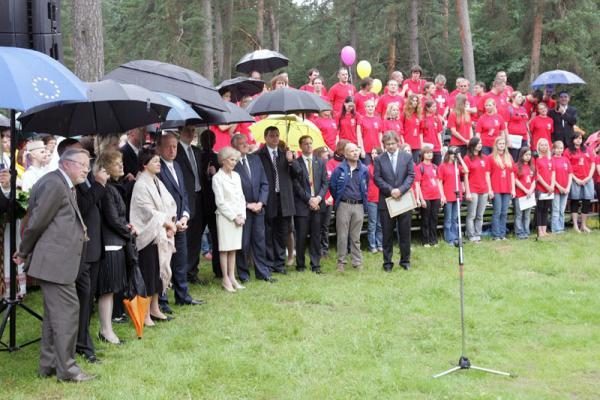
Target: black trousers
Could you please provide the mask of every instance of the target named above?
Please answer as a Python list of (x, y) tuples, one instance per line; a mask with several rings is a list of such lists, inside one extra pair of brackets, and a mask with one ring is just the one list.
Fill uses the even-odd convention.
[(394, 229), (397, 230), (401, 256), (400, 259), (400, 264), (402, 265), (410, 263), (411, 226), (411, 222), (412, 212), (407, 212), (393, 218), (390, 217), (387, 209), (382, 209), (380, 215), (383, 237), (383, 256), (384, 260), (383, 264), (384, 268), (392, 268), (393, 264), (392, 260), (393, 254), (394, 236)]
[(242, 280), (246, 280), (250, 278), (250, 272), (248, 264), (248, 259), (252, 256), (255, 272), (256, 279), (265, 280), (271, 276), (271, 270), (269, 262), (266, 255), (265, 236), (265, 219), (264, 212), (257, 214), (251, 211), (247, 210), (246, 216), (246, 220), (243, 227), (242, 244), (242, 249), (237, 251), (236, 256), (236, 266), (239, 278)]
[(321, 242), (321, 253), (322, 255), (327, 253), (329, 249), (329, 226), (331, 221), (333, 206), (328, 206), (325, 208), (325, 212), (321, 213), (321, 230), (320, 234)]
[[(282, 216), (281, 208), (281, 204), (278, 204), (278, 212), (277, 216), (265, 219), (266, 254), (272, 271), (277, 272), (282, 272), (285, 270), (286, 250), (287, 240), (291, 222), (291, 217), (286, 217)], [(279, 202), (279, 198), (275, 201)]]
[(216, 216), (214, 212), (206, 211), (207, 209), (201, 196), (196, 196), (196, 215), (189, 221), (187, 233), (188, 253), (188, 279), (192, 279), (197, 276), (199, 269), (202, 235), (207, 226), (210, 234), (212, 248), (212, 269), (215, 276), (221, 277), (220, 262), (216, 221)]
[(536, 215), (535, 213), (536, 221), (536, 226), (548, 226), (548, 215), (550, 210), (552, 206), (552, 200), (538, 200), (536, 207)]
[(421, 207), (420, 210), (421, 220), (421, 224), (422, 242), (425, 246), (427, 244), (434, 245), (438, 243), (437, 234), (437, 223), (440, 206), (440, 200), (439, 199), (435, 200), (426, 200), (426, 208)]
[(296, 269), (302, 269), (306, 268), (305, 261), (306, 240), (310, 234), (310, 243), (309, 252), (311, 269), (315, 269), (320, 268), (321, 248), (321, 229), (322, 213), (319, 211), (314, 212), (310, 211), (308, 216), (294, 216), (296, 251)]
[(76, 347), (76, 351), (90, 356), (95, 354), (95, 348), (89, 332), (89, 328), (94, 301), (94, 296), (96, 291), (99, 266), (99, 262), (88, 263), (82, 262), (80, 266), (80, 270), (75, 283), (76, 287), (77, 295), (80, 304), (79, 311), (79, 318), (77, 342)]

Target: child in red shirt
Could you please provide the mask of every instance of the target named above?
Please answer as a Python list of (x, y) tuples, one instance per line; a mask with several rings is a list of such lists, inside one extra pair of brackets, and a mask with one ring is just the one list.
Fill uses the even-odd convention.
[(352, 97), (347, 97), (343, 105), (343, 108), (339, 117), (338, 122), (338, 140), (345, 139), (351, 142), (351, 143), (358, 144), (357, 135), (357, 126), (360, 115), (356, 113), (355, 108), (354, 102)]
[(437, 105), (435, 101), (431, 100), (426, 100), (424, 108), (425, 115), (421, 121), (420, 128), (424, 143), (428, 143), (433, 145), (433, 150), (434, 154), (433, 163), (440, 166), (441, 160), (441, 149), (442, 143), (441, 134), (443, 130), (443, 120), (437, 113)]
[[(572, 219), (575, 231), (580, 233), (582, 231), (589, 233), (590, 229), (586, 226), (587, 215), (591, 210), (591, 201), (593, 198), (594, 184), (592, 179), (595, 169), (595, 161), (591, 154), (586, 150), (586, 146), (583, 143), (583, 136), (582, 132), (576, 132), (572, 143), (565, 153), (571, 164), (573, 171), (573, 180), (569, 197), (571, 201)], [(581, 204), (581, 225), (578, 224), (578, 211)]]
[(536, 216), (536, 222), (538, 233), (538, 239), (547, 236), (548, 213), (551, 208), (554, 194), (555, 178), (555, 174), (554, 167), (551, 156), (551, 152), (549, 143), (545, 138), (541, 138), (538, 142), (537, 152), (538, 156), (536, 163), (536, 178), (537, 184), (536, 189), (537, 193)]
[(563, 155), (564, 147), (563, 142), (559, 140), (554, 142), (553, 147), (553, 156), (552, 161), (555, 178), (554, 197), (552, 201), (551, 229), (553, 233), (559, 234), (564, 232), (564, 215), (569, 194), (572, 182), (572, 168), (569, 159)]
[(365, 104), (365, 108), (366, 114), (360, 118), (357, 127), (357, 135), (358, 145), (361, 150), (361, 157), (363, 157), (366, 165), (372, 164), (371, 153), (374, 148), (378, 147), (383, 148), (382, 142), (381, 142), (383, 131), (383, 123), (380, 117), (374, 114), (375, 108), (375, 104), (373, 100), (368, 100)]
[[(378, 204), (379, 198), (379, 188), (374, 183), (368, 186), (367, 200), (368, 199), (367, 213), (368, 217), (368, 238), (369, 250), (372, 254), (383, 250), (382, 239), (383, 241), (382, 232), (382, 228), (379, 216)], [(378, 147), (372, 148), (371, 157), (373, 160), (382, 153), (382, 149)], [(374, 163), (371, 163), (368, 167), (370, 180), (373, 180), (374, 168)]]
[(438, 242), (437, 237), (437, 221), (441, 200), (442, 194), (440, 186), (438, 182), (437, 166), (432, 162), (433, 158), (433, 148), (426, 144), (421, 151), (421, 163), (415, 166), (415, 186), (421, 207), (421, 224), (422, 242), (425, 247), (436, 246)]
[(519, 150), (517, 161), (514, 167), (515, 181), (515, 197), (514, 201), (515, 219), (515, 233), (518, 239), (527, 239), (530, 234), (530, 220), (532, 207), (523, 208), (521, 202), (527, 199), (535, 199), (535, 187), (536, 189), (535, 175), (536, 169), (532, 162), (532, 153), (530, 147), (524, 147)]
[(537, 107), (538, 112), (536, 116), (532, 118), (529, 122), (529, 129), (531, 134), (532, 146), (533, 149), (537, 149), (537, 145), (538, 141), (542, 138), (546, 139), (551, 144), (551, 135), (554, 129), (553, 119), (547, 115), (548, 113), (548, 106), (544, 103), (539, 103)]
[(481, 237), (483, 224), (483, 215), (487, 204), (489, 188), (486, 178), (488, 170), (488, 161), (486, 156), (481, 154), (482, 144), (479, 137), (473, 137), (469, 142), (467, 149), (467, 156), (463, 159), (467, 168), (465, 181), (466, 197), (468, 201), (467, 216), (465, 220), (466, 234), (470, 241), (477, 243), (481, 241)]
[(423, 139), (420, 130), (420, 121), (422, 116), (422, 112), (418, 95), (410, 95), (405, 103), (402, 118), (402, 123), (404, 130), (404, 142), (410, 146), (413, 157), (413, 161), (416, 165), (420, 159), (420, 150), (423, 144)]
[(492, 229), (492, 234), (493, 240), (505, 240), (507, 231), (507, 216), (510, 199), (515, 197), (515, 188), (513, 168), (513, 161), (507, 149), (506, 140), (504, 136), (496, 137), (493, 148), (492, 154), (488, 156), (488, 162), (489, 170), (487, 175), (488, 185), (490, 189), (489, 197), (493, 200)]
[[(460, 176), (457, 177), (457, 173), (466, 172), (466, 167), (457, 148), (450, 147), (444, 156), (443, 162), (438, 169), (438, 182), (442, 193), (441, 202), (444, 207), (444, 238), (447, 243), (455, 245), (458, 243), (458, 211), (457, 192), (461, 194), (460, 180)], [(459, 172), (455, 164), (455, 160), (458, 156), (459, 167)]]

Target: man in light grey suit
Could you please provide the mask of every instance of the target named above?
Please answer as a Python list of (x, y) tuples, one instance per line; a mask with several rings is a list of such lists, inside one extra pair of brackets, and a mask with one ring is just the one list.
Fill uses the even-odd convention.
[(38, 181), (32, 189), (29, 202), (29, 216), (20, 246), (13, 258), (16, 263), (26, 262), (26, 269), (29, 276), (39, 279), (44, 301), (44, 313), (39, 370), (39, 375), (46, 378), (55, 374), (59, 381), (68, 381), (79, 382), (91, 380), (94, 376), (85, 374), (74, 361), (78, 329), (79, 305), (75, 283), (78, 274), (85, 243), (87, 239), (86, 228), (77, 205), (75, 186), (84, 182), (89, 171), (89, 153), (82, 149), (68, 149), (61, 156), (58, 169), (47, 174)]
[(383, 267), (386, 272), (391, 272), (393, 265), (392, 259), (393, 253), (394, 227), (398, 233), (401, 257), (400, 266), (406, 270), (410, 269), (411, 212), (406, 212), (393, 218), (390, 217), (385, 199), (390, 196), (397, 199), (409, 191), (414, 180), (414, 166), (411, 155), (398, 149), (399, 140), (396, 134), (390, 131), (385, 133), (381, 139), (385, 147), (385, 152), (374, 160), (374, 181), (380, 190), (378, 206), (380, 213), (383, 235)]

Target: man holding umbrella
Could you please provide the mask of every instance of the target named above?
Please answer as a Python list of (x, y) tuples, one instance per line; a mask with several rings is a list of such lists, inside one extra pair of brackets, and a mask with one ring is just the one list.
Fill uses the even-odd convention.
[(577, 111), (575, 107), (569, 105), (570, 97), (567, 91), (561, 91), (559, 94), (559, 100), (556, 108), (549, 111), (548, 114), (553, 120), (554, 124), (554, 130), (552, 134), (552, 141), (554, 142), (560, 139), (567, 147), (572, 143), (574, 134), (574, 127), (577, 122)]

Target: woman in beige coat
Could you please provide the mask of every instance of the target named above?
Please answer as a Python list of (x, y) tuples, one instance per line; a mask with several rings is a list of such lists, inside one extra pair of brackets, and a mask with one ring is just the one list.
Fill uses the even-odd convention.
[(234, 292), (238, 289), (245, 289), (235, 280), (235, 264), (236, 251), (241, 249), (243, 227), (246, 217), (246, 203), (243, 193), (239, 174), (233, 170), (240, 157), (240, 152), (228, 146), (221, 149), (218, 154), (219, 163), (223, 166), (212, 178), (212, 187), (215, 195), (217, 228), (220, 257), (220, 263), (223, 277), (222, 286), (227, 292)]

